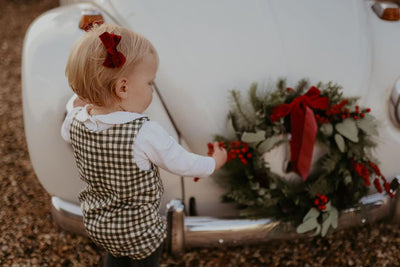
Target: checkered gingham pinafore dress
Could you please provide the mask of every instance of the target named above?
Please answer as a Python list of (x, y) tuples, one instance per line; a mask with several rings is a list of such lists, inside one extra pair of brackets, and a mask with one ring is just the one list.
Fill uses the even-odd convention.
[(79, 195), (83, 215), (84, 225), (88, 234), (94, 242), (100, 245), (115, 256), (128, 256), (134, 259), (142, 259), (147, 257), (156, 250), (166, 237), (166, 224), (159, 214), (160, 199), (164, 191), (157, 167), (152, 164), (150, 171), (143, 171), (136, 165), (133, 155), (133, 146), (138, 132), (142, 125), (149, 118), (143, 117), (124, 124), (117, 124), (106, 130), (95, 132), (86, 128), (83, 123), (73, 118), (70, 131), (71, 141), (80, 177), (88, 185)]

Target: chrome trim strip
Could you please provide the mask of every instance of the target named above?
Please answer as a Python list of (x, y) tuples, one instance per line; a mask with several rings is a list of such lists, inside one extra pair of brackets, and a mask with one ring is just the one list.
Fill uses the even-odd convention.
[(53, 207), (61, 211), (67, 212), (73, 216), (78, 216), (82, 217), (82, 212), (79, 206), (63, 200), (60, 198), (56, 197), (52, 197), (51, 199)]
[[(184, 217), (184, 206), (180, 200), (172, 200), (167, 205), (167, 211), (168, 233), (166, 242), (166, 247), (169, 252), (176, 254), (183, 252), (185, 247), (205, 247), (227, 245), (259, 244), (278, 239), (283, 240), (310, 236), (305, 234), (297, 234), (294, 226), (289, 223), (279, 221), (271, 219), (260, 219), (256, 220), (244, 219), (223, 219), (199, 216), (193, 217)], [(399, 197), (392, 199), (386, 195), (377, 193), (365, 197), (361, 199), (359, 205), (340, 212), (339, 225), (338, 229), (342, 229), (372, 223), (382, 219), (391, 219), (395, 222), (399, 222), (400, 212)], [(57, 224), (65, 230), (80, 234), (86, 235), (82, 221), (82, 215), (79, 206), (63, 200), (57, 197), (52, 197), (52, 215)]]
[[(305, 237), (309, 237), (311, 235), (303, 234), (297, 234), (294, 226), (289, 223), (270, 219), (259, 219), (255, 220), (243, 219), (221, 219), (209, 217), (187, 217), (183, 219), (185, 223), (184, 236), (185, 247), (203, 247), (227, 245), (259, 244), (278, 239), (282, 240)], [(391, 218), (394, 210), (394, 204), (398, 200), (393, 200), (388, 196), (377, 193), (365, 197), (360, 200), (360, 204), (355, 207), (340, 212), (339, 225), (338, 230), (370, 223), (386, 218)], [(173, 225), (172, 228), (178, 232), (178, 226)], [(177, 244), (171, 242), (172, 247)], [(177, 248), (170, 251), (179, 251)]]
[(184, 218), (184, 207), (183, 203), (179, 200), (171, 200), (167, 205), (167, 238), (165, 243), (166, 249), (169, 253), (178, 254), (184, 251), (185, 243), (185, 234), (184, 227), (185, 229)]
[(51, 213), (54, 220), (62, 229), (75, 233), (83, 235), (87, 235), (83, 223), (83, 216), (79, 206), (66, 201), (58, 197), (53, 196), (51, 199), (52, 208), (51, 206)]

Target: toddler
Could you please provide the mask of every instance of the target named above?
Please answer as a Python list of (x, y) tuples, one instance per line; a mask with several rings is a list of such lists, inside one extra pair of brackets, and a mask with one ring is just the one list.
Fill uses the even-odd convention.
[(107, 252), (104, 261), (105, 266), (157, 266), (166, 234), (166, 222), (158, 213), (163, 187), (159, 175), (158, 166), (170, 172), (183, 176), (208, 176), (218, 169), (226, 162), (227, 156), (226, 150), (214, 143), (214, 152), (211, 157), (202, 156), (187, 152), (157, 123), (151, 121), (143, 113), (152, 102), (153, 84), (158, 66), (158, 55), (151, 43), (142, 36), (127, 29), (114, 25), (96, 25), (81, 37), (74, 45), (70, 53), (66, 68), (66, 74), (70, 86), (78, 97), (74, 104), (74, 108), (68, 113), (62, 126), (62, 137), (72, 145), (80, 177), (86, 183), (86, 187), (79, 195), (85, 228), (90, 238), (97, 244), (105, 248)]

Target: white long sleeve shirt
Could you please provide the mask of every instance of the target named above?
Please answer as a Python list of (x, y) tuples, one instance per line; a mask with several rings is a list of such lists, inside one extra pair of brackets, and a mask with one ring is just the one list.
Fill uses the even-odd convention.
[[(142, 126), (138, 133), (132, 149), (132, 152), (136, 163), (141, 170), (149, 170), (151, 166), (151, 162), (160, 167), (170, 172), (181, 176), (204, 177), (208, 176), (214, 172), (215, 168), (215, 161), (212, 157), (202, 156), (188, 152), (181, 146), (156, 122), (146, 121)], [(87, 128), (93, 131), (101, 131), (109, 128), (116, 124), (126, 123), (135, 119), (146, 116), (142, 114), (120, 111), (102, 115), (90, 115), (88, 111), (89, 105), (82, 107), (78, 107), (70, 110), (66, 117), (62, 126), (61, 133), (64, 140), (70, 143), (70, 127), (74, 116), (77, 112), (76, 119), (84, 123)]]

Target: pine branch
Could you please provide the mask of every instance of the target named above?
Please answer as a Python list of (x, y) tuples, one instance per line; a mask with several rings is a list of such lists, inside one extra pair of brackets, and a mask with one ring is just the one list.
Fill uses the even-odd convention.
[(317, 166), (321, 166), (322, 169), (325, 170), (326, 173), (330, 173), (334, 171), (339, 161), (341, 156), (337, 153), (331, 153), (325, 155), (321, 158), (318, 161)]
[(252, 106), (256, 112), (261, 110), (263, 106), (263, 101), (261, 101), (259, 97), (257, 95), (258, 85), (257, 83), (253, 83), (250, 88), (249, 91), (249, 96), (250, 102)]
[(241, 126), (246, 129), (253, 128), (253, 124), (251, 120), (246, 114), (249, 114), (243, 110), (242, 107), (240, 92), (232, 89), (231, 94), (234, 108), (233, 115), (236, 118), (235, 123), (238, 124), (239, 128), (242, 128), (239, 126)]
[(278, 80), (276, 86), (278, 91), (278, 93), (279, 91), (282, 96), (285, 92), (287, 87), (286, 79), (282, 78), (281, 78), (279, 79)]
[(308, 86), (309, 88), (309, 83), (307, 79), (301, 79), (296, 86), (295, 90), (297, 95), (302, 95), (305, 91)]
[[(361, 130), (358, 135), (359, 141), (354, 143), (346, 139), (346, 152), (340, 152), (331, 134), (326, 135), (320, 130), (317, 136), (318, 140), (330, 147), (329, 154), (322, 156), (315, 165), (315, 169), (305, 183), (297, 184), (288, 182), (277, 174), (273, 173), (268, 166), (268, 162), (264, 161), (263, 153), (257, 150), (252, 152), (252, 159), (245, 166), (238, 160), (233, 160), (227, 163), (221, 171), (225, 171), (223, 178), (217, 179), (226, 182), (223, 187), (228, 191), (225, 195), (225, 199), (235, 202), (243, 215), (250, 217), (268, 213), (281, 219), (289, 219), (299, 223), (301, 219), (313, 203), (316, 194), (326, 194), (338, 208), (343, 208), (350, 204), (357, 203), (358, 199), (367, 193), (367, 189), (362, 178), (354, 176), (350, 166), (351, 160), (360, 161), (373, 160), (371, 150), (376, 144), (372, 135), (369, 135), (368, 125), (365, 127), (359, 124)], [(231, 116), (233, 125), (239, 140), (244, 132), (262, 129), (268, 138), (284, 133), (290, 132), (290, 124), (288, 118), (271, 124), (270, 117), (273, 108), (283, 103), (289, 103), (302, 94), (310, 87), (307, 79), (300, 80), (292, 90), (287, 90), (286, 79), (280, 79), (274, 84), (269, 84), (266, 89), (261, 95), (257, 83), (250, 85), (247, 99), (241, 99), (240, 91), (232, 91)], [(344, 98), (339, 85), (332, 82), (326, 83), (320, 83), (316, 85), (320, 89), (322, 96), (329, 97), (330, 105), (338, 104), (344, 100), (349, 100), (345, 107), (353, 110), (357, 98)], [(332, 125), (342, 121), (338, 118), (331, 116), (330, 121)], [(322, 116), (329, 116), (324, 113), (320, 112)], [(346, 202), (342, 199), (346, 195)], [(220, 140), (224, 137), (215, 137)]]

